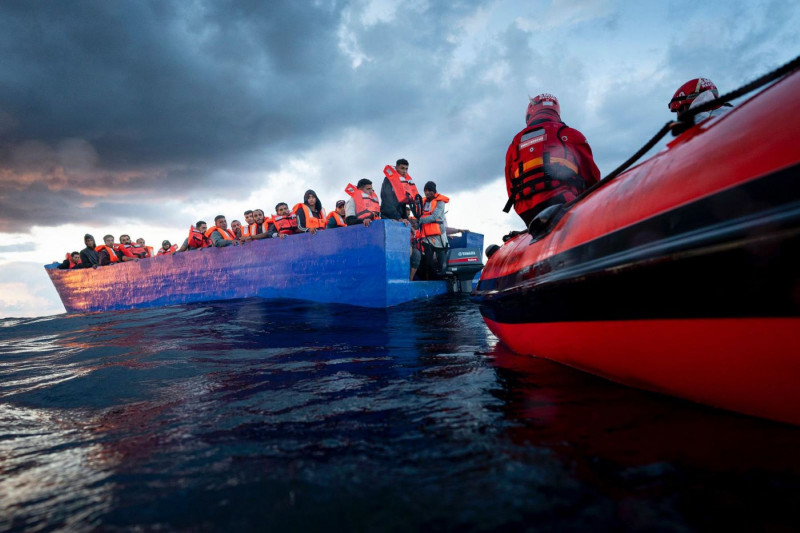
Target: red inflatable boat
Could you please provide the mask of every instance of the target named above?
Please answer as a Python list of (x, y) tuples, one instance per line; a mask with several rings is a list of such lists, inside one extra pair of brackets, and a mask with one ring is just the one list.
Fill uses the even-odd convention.
[(515, 352), (547, 358), (627, 385), (677, 396), (701, 403), (787, 423), (800, 424), (800, 73), (795, 72), (722, 116), (701, 122), (673, 140), (664, 151), (602, 185), (565, 211), (544, 235), (521, 234), (509, 240), (490, 258), (473, 293), (492, 332)]

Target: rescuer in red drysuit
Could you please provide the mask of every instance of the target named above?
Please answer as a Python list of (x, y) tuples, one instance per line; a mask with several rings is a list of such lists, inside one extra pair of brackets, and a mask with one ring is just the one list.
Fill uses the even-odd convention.
[(526, 127), (515, 136), (507, 150), (505, 170), (506, 183), (509, 200), (504, 209), (507, 213), (512, 205), (527, 225), (540, 212), (548, 206), (569, 202), (589, 186), (600, 180), (600, 173), (593, 159), (591, 149), (582, 133), (561, 122), (559, 105), (555, 96), (545, 93), (531, 99), (526, 114)]

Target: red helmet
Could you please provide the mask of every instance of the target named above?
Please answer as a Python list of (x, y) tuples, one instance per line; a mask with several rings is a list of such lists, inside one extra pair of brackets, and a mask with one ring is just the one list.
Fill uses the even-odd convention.
[(554, 114), (556, 118), (560, 119), (560, 107), (557, 99), (554, 95), (547, 93), (542, 93), (533, 98), (529, 98), (530, 102), (526, 114), (526, 124), (530, 124), (534, 118), (543, 114)]
[(681, 86), (675, 93), (673, 97), (668, 104), (670, 111), (678, 113), (686, 110), (690, 106), (691, 102), (703, 92), (709, 90), (713, 92), (715, 99), (719, 97), (718, 90), (712, 81), (703, 77), (690, 80)]

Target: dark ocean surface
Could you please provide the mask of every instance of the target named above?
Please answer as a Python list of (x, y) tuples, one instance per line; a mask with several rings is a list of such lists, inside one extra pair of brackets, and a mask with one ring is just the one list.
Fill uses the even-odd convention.
[(250, 300), (98, 314), (0, 320), (0, 531), (182, 530), (441, 531), (791, 531), (800, 528), (800, 429), (622, 387), (546, 361), (514, 355), (502, 347), (484, 325), (477, 307), (462, 295), (381, 310), (303, 303)]

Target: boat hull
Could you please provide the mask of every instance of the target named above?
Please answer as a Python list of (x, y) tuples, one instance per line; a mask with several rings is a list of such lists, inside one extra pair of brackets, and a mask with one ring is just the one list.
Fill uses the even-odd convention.
[(359, 225), (278, 239), (254, 241), (242, 246), (204, 249), (92, 269), (58, 270), (53, 265), (45, 267), (68, 312), (106, 311), (253, 297), (272, 299), (294, 299), (382, 308), (448, 293), (447, 281), (408, 281), (410, 245), (408, 228), (399, 222), (379, 220), (368, 227)]
[[(551, 359), (632, 386), (665, 393), (718, 407), (800, 425), (800, 259), (800, 75), (795, 73), (722, 117), (704, 122), (678, 137), (664, 151), (606, 184), (568, 210), (545, 236), (519, 235), (508, 242), (489, 259), (474, 293), (489, 328), (515, 352)], [(772, 130), (780, 123), (780, 135)]]

